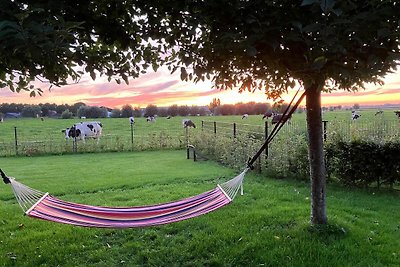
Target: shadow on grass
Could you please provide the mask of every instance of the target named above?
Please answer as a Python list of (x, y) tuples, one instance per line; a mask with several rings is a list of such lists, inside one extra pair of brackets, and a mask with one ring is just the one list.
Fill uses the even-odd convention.
[(317, 239), (322, 242), (328, 244), (332, 242), (337, 241), (346, 237), (347, 233), (347, 231), (342, 226), (335, 224), (327, 224), (325, 225), (312, 225), (307, 227), (307, 230), (311, 237)]

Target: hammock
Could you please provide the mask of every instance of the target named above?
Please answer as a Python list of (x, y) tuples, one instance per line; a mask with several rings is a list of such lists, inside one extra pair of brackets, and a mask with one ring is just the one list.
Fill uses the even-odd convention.
[(156, 205), (132, 207), (103, 207), (80, 204), (64, 201), (42, 192), (31, 188), (17, 181), (11, 177), (7, 177), (0, 168), (0, 173), (3, 179), (4, 183), (12, 185), (14, 194), (19, 204), (26, 214), (31, 217), (61, 223), (87, 227), (112, 228), (129, 228), (161, 225), (184, 220), (211, 212), (232, 202), (240, 188), (243, 195), (243, 188), (242, 184), (244, 177), (248, 170), (253, 169), (253, 165), (256, 160), (261, 154), (283, 126), (287, 120), (294, 112), (305, 96), (305, 91), (293, 106), (291, 106), (300, 89), (299, 89), (286, 109), (281, 118), (257, 152), (253, 157), (248, 160), (247, 166), (239, 175), (209, 191), (195, 196), (172, 202)]
[[(242, 194), (242, 181), (248, 169), (247, 167), (241, 174), (209, 191), (195, 196), (172, 202), (156, 205), (132, 207), (103, 207), (80, 204), (64, 201), (50, 195), (31, 188), (13, 179), (15, 178), (3, 176), (4, 181), (11, 184), (15, 196), (19, 204), (24, 211), (26, 215), (31, 217), (61, 223), (86, 227), (109, 228), (126, 228), (143, 227), (161, 225), (184, 220), (211, 212), (230, 203), (234, 199), (240, 188)], [(0, 170), (1, 174), (5, 174)]]

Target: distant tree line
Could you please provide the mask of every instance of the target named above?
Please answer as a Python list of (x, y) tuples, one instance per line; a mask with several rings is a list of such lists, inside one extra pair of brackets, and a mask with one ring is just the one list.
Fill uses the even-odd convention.
[[(54, 103), (47, 103), (35, 105), (28, 104), (6, 103), (0, 104), (0, 116), (4, 116), (4, 114), (11, 113), (19, 114), (22, 117), (50, 117), (66, 119), (75, 117), (98, 118), (112, 117), (113, 118), (144, 117), (153, 116), (166, 117), (185, 116), (230, 115), (244, 115), (242, 114), (257, 115), (264, 114), (267, 112), (283, 113), (287, 106), (287, 103), (278, 103), (274, 105), (267, 103), (258, 103), (254, 102), (231, 104), (221, 104), (220, 100), (214, 98), (212, 102), (207, 106), (185, 105), (179, 105), (175, 104), (168, 107), (159, 107), (150, 103), (145, 108), (135, 107), (127, 104), (121, 107), (112, 109), (107, 107), (89, 106), (82, 102), (78, 102), (72, 105), (66, 104), (58, 105)], [(299, 108), (299, 113), (303, 110)]]

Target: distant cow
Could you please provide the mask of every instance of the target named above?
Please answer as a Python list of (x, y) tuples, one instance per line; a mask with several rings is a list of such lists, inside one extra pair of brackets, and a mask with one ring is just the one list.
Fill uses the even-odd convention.
[(359, 119), (361, 116), (361, 114), (358, 114), (357, 111), (352, 111), (352, 119), (353, 121)]
[(153, 116), (148, 116), (146, 119), (147, 122), (155, 122), (155, 117)]
[(272, 111), (268, 111), (263, 115), (262, 119), (268, 118), (267, 119), (273, 116), (274, 114)]
[(84, 142), (86, 138), (93, 138), (97, 140), (97, 143), (102, 134), (102, 129), (103, 125), (99, 122), (81, 122), (73, 125), (72, 127), (62, 131), (63, 132), (65, 133), (65, 138), (67, 139), (71, 138), (75, 138)]
[(383, 113), (383, 110), (380, 110), (376, 112), (375, 115), (375, 116), (380, 115), (384, 114)]
[(193, 121), (189, 119), (183, 119), (182, 122), (184, 128), (186, 128), (191, 127), (196, 128), (196, 127)]
[(274, 114), (272, 118), (272, 124), (275, 124), (282, 120), (282, 122), (288, 121), (289, 122), (290, 122), (291, 116), (292, 115), (288, 116), (290, 115), (284, 115), (283, 117), (283, 114)]
[(394, 111), (395, 115), (400, 119), (400, 111)]
[(242, 117), (242, 119), (244, 119), (248, 118), (249, 115), (247, 114), (243, 114)]
[(132, 116), (128, 118), (130, 119), (129, 120), (130, 124), (134, 124), (135, 120), (134, 122), (134, 117)]

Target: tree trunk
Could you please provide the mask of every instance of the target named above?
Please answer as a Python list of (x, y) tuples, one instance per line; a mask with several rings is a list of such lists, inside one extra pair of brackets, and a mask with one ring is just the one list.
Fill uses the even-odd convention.
[(308, 139), (309, 151), (310, 170), (311, 194), (311, 224), (327, 224), (326, 205), (326, 171), (324, 159), (323, 140), (321, 105), (321, 89), (324, 83), (320, 84), (316, 83), (307, 88), (306, 100), (307, 118), (307, 124), (309, 140)]

